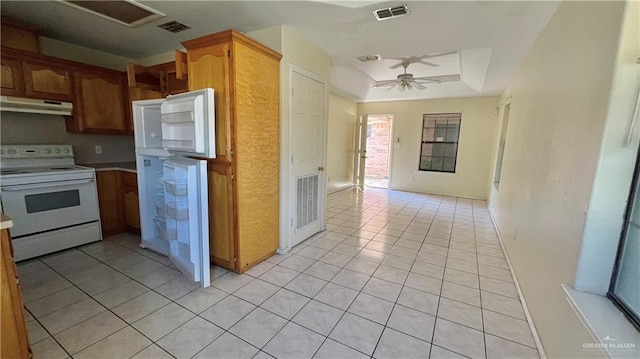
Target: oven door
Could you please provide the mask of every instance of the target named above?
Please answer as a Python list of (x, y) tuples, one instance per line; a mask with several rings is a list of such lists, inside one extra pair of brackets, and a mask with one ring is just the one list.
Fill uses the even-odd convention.
[(95, 182), (93, 178), (82, 179), (32, 184), (4, 185), (0, 186), (0, 194), (4, 213), (12, 218), (14, 225), (11, 230), (12, 238), (17, 239), (22, 236), (98, 221), (99, 217)]

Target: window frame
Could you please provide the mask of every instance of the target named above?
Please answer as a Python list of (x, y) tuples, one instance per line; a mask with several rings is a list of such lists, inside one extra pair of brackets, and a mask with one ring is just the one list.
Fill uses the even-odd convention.
[[(462, 112), (448, 112), (446, 113), (423, 113), (422, 129), (418, 167), (418, 171), (425, 172), (446, 173), (450, 173), (454, 174), (457, 173), (457, 158), (459, 150), (461, 128), (462, 126)], [(424, 137), (424, 133), (426, 129), (426, 121), (428, 121), (430, 116), (451, 116), (454, 115), (458, 115), (455, 119), (459, 121), (458, 126), (458, 131), (456, 141), (425, 141)], [(452, 159), (454, 159), (453, 170), (449, 171), (450, 170), (424, 169), (422, 167), (422, 161), (423, 157), (435, 157), (433, 156), (423, 156), (423, 146), (426, 144), (455, 144), (455, 154)], [(443, 156), (434, 156), (437, 157), (445, 157)]]
[(618, 308), (637, 330), (640, 330), (640, 316), (633, 311), (615, 291), (622, 260), (624, 247), (626, 241), (630, 218), (632, 214), (636, 195), (640, 178), (640, 148), (639, 150), (636, 159), (635, 169), (634, 170), (626, 208), (615, 260), (610, 283), (608, 291), (606, 295), (614, 304)]

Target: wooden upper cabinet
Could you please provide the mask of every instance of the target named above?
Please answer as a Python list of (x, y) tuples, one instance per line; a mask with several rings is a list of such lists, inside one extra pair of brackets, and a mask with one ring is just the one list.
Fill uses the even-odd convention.
[(39, 33), (39, 29), (35, 27), (17, 22), (3, 17), (1, 25), (1, 43), (2, 47), (10, 48), (33, 53), (40, 53)]
[(124, 76), (112, 75), (100, 73), (76, 72), (74, 75), (76, 102), (74, 108), (74, 126), (67, 126), (67, 130), (73, 132), (86, 132), (120, 134), (128, 133), (128, 129), (126, 117), (125, 92), (126, 89)]
[(7, 96), (25, 96), (25, 91), (22, 70), (22, 66), (20, 60), (14, 59), (3, 58), (0, 60), (1, 68), (1, 76), (0, 74), (1, 89), (0, 94)]
[(73, 101), (73, 91), (71, 71), (68, 69), (49, 64), (29, 61), (22, 61), (22, 67), (24, 79), (26, 97), (31, 98), (37, 98), (50, 100), (69, 101)]
[(189, 90), (193, 91), (205, 88), (213, 88), (215, 92), (216, 146), (216, 159), (220, 161), (231, 161), (230, 155), (231, 149), (231, 135), (232, 121), (230, 101), (231, 86), (230, 77), (231, 72), (230, 63), (230, 43), (225, 43), (215, 44), (203, 47), (197, 47), (192, 49), (186, 45), (188, 42), (182, 44), (188, 49), (187, 56), (189, 78), (188, 76)]

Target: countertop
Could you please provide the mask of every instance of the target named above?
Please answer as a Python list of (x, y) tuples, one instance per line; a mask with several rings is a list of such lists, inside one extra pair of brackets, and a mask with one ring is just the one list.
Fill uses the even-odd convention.
[(0, 214), (0, 229), (8, 229), (12, 227), (13, 227), (13, 222), (11, 218), (3, 214)]
[(136, 173), (136, 162), (112, 162), (110, 163), (102, 163), (82, 164), (80, 165), (94, 168), (97, 171), (114, 171), (118, 170), (132, 173)]

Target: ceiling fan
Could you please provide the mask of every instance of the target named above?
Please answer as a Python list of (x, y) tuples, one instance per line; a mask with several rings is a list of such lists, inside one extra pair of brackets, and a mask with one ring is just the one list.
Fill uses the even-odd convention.
[[(399, 65), (404, 68), (404, 72), (398, 75), (397, 78), (398, 79), (390, 80), (379, 81), (372, 85), (372, 87), (390, 87), (385, 91), (390, 91), (397, 88), (401, 91), (406, 91), (415, 88), (422, 90), (426, 89), (426, 84), (438, 84), (442, 82), (435, 77), (414, 77), (412, 73), (407, 73), (407, 69), (410, 63), (404, 62)], [(395, 66), (390, 68), (400, 67), (399, 66)]]

